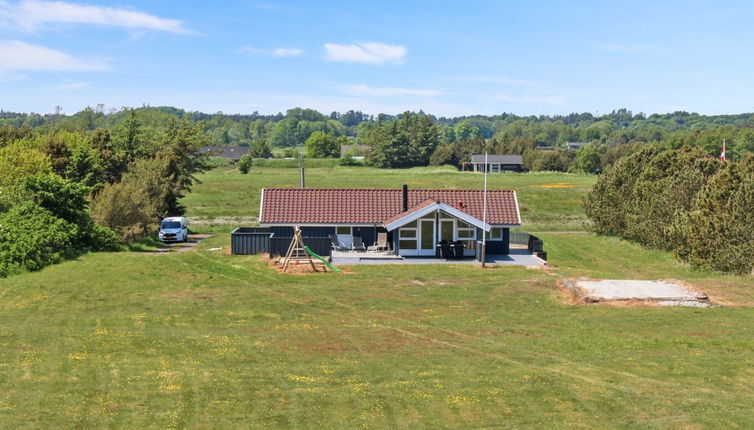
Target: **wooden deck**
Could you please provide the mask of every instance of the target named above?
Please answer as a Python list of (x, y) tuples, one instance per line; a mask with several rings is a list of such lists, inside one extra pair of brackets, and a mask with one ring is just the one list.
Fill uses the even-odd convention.
[(391, 251), (380, 251), (376, 252), (358, 251), (343, 251), (331, 250), (331, 259), (342, 259), (365, 260), (401, 260), (404, 258), (395, 254)]

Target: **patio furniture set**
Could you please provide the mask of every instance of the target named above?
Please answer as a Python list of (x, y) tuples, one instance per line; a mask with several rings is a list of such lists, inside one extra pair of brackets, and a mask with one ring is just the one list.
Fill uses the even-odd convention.
[(329, 235), (333, 250), (338, 251), (355, 251), (381, 253), (389, 252), (388, 236), (385, 232), (377, 234), (377, 240), (372, 246), (366, 246), (360, 236), (342, 235)]

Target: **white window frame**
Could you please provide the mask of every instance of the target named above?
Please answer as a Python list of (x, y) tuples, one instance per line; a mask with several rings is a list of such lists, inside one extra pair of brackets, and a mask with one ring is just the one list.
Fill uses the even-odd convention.
[[(502, 227), (493, 227), (490, 231), (488, 238), (488, 240), (493, 241), (502, 241), (504, 238), (504, 228)], [(500, 231), (500, 235), (496, 238), (493, 233), (494, 233), (496, 229)]]
[[(349, 235), (353, 236), (353, 226), (347, 225), (337, 225), (339, 226), (335, 226), (335, 234), (338, 235)], [(337, 232), (339, 231), (337, 230), (342, 228), (347, 228), (349, 229), (348, 233), (343, 233)]]

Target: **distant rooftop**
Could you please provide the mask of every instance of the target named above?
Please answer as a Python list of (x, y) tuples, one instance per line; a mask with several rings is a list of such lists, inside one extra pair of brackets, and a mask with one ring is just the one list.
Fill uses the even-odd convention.
[(212, 156), (230, 159), (235, 161), (239, 161), (241, 157), (250, 151), (250, 147), (246, 146), (205, 146), (200, 150), (204, 153)]
[[(487, 157), (487, 164), (512, 164), (523, 165), (523, 159), (522, 155), (504, 155), (489, 154)], [(485, 154), (473, 154), (471, 157), (471, 164), (485, 164)]]

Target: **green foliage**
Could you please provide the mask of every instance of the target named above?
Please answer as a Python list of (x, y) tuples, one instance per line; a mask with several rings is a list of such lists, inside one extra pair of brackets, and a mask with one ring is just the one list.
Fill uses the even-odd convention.
[(358, 160), (354, 158), (354, 156), (349, 153), (346, 153), (345, 155), (338, 160), (338, 164), (342, 166), (358, 166), (363, 164)]
[(597, 151), (594, 144), (590, 144), (581, 148), (577, 153), (575, 167), (579, 172), (592, 174), (600, 172), (602, 162), (600, 154)]
[(537, 150), (524, 152), (524, 166), (533, 171), (569, 172), (574, 163), (576, 156), (574, 151), (559, 149), (554, 150)]
[(314, 131), (305, 143), (307, 154), (310, 158), (336, 158), (340, 157), (340, 148), (342, 141), (331, 133), (324, 133), (320, 131)]
[(56, 263), (66, 258), (71, 258), (89, 251), (118, 250), (120, 246), (118, 240), (110, 230), (95, 224), (87, 211), (88, 204), (87, 197), (89, 188), (78, 183), (68, 181), (53, 174), (46, 174), (27, 177), (22, 185), (21, 194), (25, 199), (0, 213), (0, 277), (25, 270), (37, 270), (47, 265)]
[(251, 145), (249, 153), (251, 154), (253, 158), (267, 158), (272, 157), (272, 151), (270, 146), (266, 139), (262, 138), (257, 138), (259, 139), (255, 139)]
[(591, 221), (591, 228), (597, 233), (614, 235), (635, 241), (649, 247), (673, 251), (682, 259), (699, 266), (740, 274), (751, 273), (754, 268), (754, 234), (751, 228), (754, 203), (754, 156), (748, 154), (741, 163), (730, 162), (725, 165), (696, 145), (662, 151), (655, 146), (650, 146), (620, 160), (602, 175), (584, 201), (585, 212)]
[(239, 170), (242, 174), (248, 174), (252, 167), (253, 163), (253, 157), (251, 153), (245, 153), (240, 159), (237, 166)]
[(645, 165), (633, 186), (630, 196), (623, 203), (626, 220), (626, 229), (622, 236), (653, 248), (669, 250), (676, 249), (683, 238), (671, 234), (670, 228), (675, 220), (688, 212), (697, 193), (722, 166), (717, 159), (707, 156), (701, 148), (685, 147), (680, 149), (664, 151), (656, 155)]
[(681, 259), (703, 267), (740, 274), (754, 274), (754, 180), (754, 156), (748, 155), (739, 163), (726, 163), (725, 167), (714, 176), (698, 195), (691, 210), (676, 219), (673, 228), (673, 233), (686, 239), (675, 248)]
[(124, 160), (126, 164), (139, 158), (147, 155), (150, 151), (146, 148), (147, 142), (143, 129), (143, 125), (135, 109), (129, 110), (126, 118), (116, 128), (114, 134), (114, 148), (123, 155)]
[(105, 168), (99, 152), (87, 144), (83, 144), (75, 148), (72, 152), (64, 173), (64, 177), (76, 182), (92, 187), (100, 185), (108, 179), (105, 175)]
[(437, 147), (435, 151), (430, 158), (430, 165), (434, 166), (451, 165), (455, 165), (458, 161), (455, 156), (454, 148), (453, 148), (452, 144), (442, 144)]
[(47, 265), (57, 263), (66, 258), (70, 258), (76, 255), (74, 248), (75, 238), (79, 235), (78, 227), (72, 223), (55, 216), (48, 210), (29, 202), (25, 202), (0, 215), (0, 278), (23, 271), (38, 270)]
[(11, 188), (24, 181), (27, 177), (52, 172), (52, 167), (48, 156), (42, 152), (30, 146), (27, 141), (19, 140), (10, 143), (0, 148), (0, 189), (5, 188)]
[(47, 155), (50, 161), (54, 173), (61, 176), (65, 176), (65, 171), (70, 161), (71, 152), (66, 141), (62, 137), (60, 134), (52, 134), (47, 136), (42, 143), (40, 150)]
[(78, 183), (69, 181), (52, 174), (28, 177), (24, 184), (24, 190), (30, 200), (39, 206), (49, 211), (55, 216), (75, 224), (81, 224), (87, 217), (88, 202), (87, 198), (90, 188)]
[(131, 242), (142, 236), (146, 235), (154, 229), (158, 221), (168, 213), (171, 207), (175, 205), (171, 200), (177, 193), (172, 189), (174, 185), (168, 176), (166, 167), (166, 160), (162, 158), (152, 158), (139, 160), (131, 164), (119, 183), (106, 185), (94, 199), (92, 206), (92, 217), (100, 224), (114, 230), (125, 242)]
[(161, 145), (162, 149), (157, 156), (165, 161), (165, 174), (172, 185), (170, 188), (171, 194), (167, 201), (167, 215), (181, 215), (185, 209), (177, 203), (184, 191), (190, 191), (192, 186), (197, 180), (195, 175), (209, 169), (207, 162), (207, 155), (200, 150), (206, 144), (206, 136), (203, 131), (201, 124), (191, 122), (185, 119), (179, 122), (175, 121), (170, 124)]
[(439, 143), (439, 137), (438, 130), (431, 117), (427, 115), (409, 112), (405, 112), (400, 120), (384, 122), (378, 122), (375, 126), (362, 141), (372, 147), (366, 159), (367, 164), (372, 166), (393, 168), (398, 167), (409, 167), (425, 165), (429, 165), (429, 159)]
[(627, 227), (626, 223), (625, 204), (629, 199), (633, 191), (634, 185), (645, 166), (659, 151), (657, 147), (649, 145), (639, 151), (618, 161), (616, 164), (600, 175), (596, 183), (584, 200), (584, 210), (591, 222), (589, 226), (591, 230), (599, 234), (607, 235), (624, 236)]

